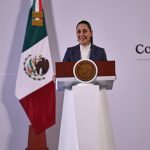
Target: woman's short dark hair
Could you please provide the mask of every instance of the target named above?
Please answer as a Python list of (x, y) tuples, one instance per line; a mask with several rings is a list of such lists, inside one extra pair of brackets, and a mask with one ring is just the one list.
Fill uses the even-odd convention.
[[(84, 24), (87, 25), (91, 32), (92, 32), (92, 28), (90, 23), (88, 21), (84, 20), (83, 20), (79, 22), (78, 22), (76, 26), (76, 30), (77, 28), (80, 24)], [(91, 38), (91, 44), (93, 44), (93, 35)]]

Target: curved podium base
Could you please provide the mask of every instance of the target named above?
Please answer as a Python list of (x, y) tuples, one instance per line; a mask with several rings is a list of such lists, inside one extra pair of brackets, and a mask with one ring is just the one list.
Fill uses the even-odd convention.
[(65, 93), (63, 107), (62, 117), (60, 133), (58, 150), (115, 150), (115, 145), (111, 124), (107, 102), (106, 93), (105, 89), (99, 89), (99, 85), (85, 84), (82, 83), (80, 84), (72, 87), (72, 90), (65, 90)]
[(39, 133), (41, 134), (36, 134), (32, 128), (32, 126), (29, 126), (29, 130), (28, 141), (28, 147), (24, 150), (48, 150), (48, 147), (46, 145), (46, 137), (45, 132)]

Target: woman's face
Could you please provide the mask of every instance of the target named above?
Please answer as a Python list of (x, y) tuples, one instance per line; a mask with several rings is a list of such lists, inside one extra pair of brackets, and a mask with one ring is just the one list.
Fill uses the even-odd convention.
[(93, 34), (93, 33), (86, 24), (79, 24), (77, 27), (76, 32), (77, 38), (80, 44), (84, 46), (89, 45), (91, 42), (91, 38)]

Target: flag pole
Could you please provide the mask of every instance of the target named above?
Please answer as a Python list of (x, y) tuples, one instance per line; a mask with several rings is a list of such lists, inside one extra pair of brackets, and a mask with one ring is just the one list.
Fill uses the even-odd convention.
[(45, 131), (39, 134), (36, 134), (31, 125), (29, 125), (28, 141), (28, 145), (26, 149), (24, 150), (48, 150), (47, 144), (46, 141), (46, 136)]
[[(35, 133), (34, 128), (33, 130), (32, 125), (29, 125), (28, 141), (28, 147), (24, 150), (48, 150), (46, 139), (46, 135), (44, 130), (43, 132), (39, 134)], [(40, 8), (38, 12), (36, 12), (32, 11), (32, 26), (43, 26), (43, 15), (42, 6), (42, 2), (43, 1), (39, 0), (39, 5), (40, 3), (39, 8)]]

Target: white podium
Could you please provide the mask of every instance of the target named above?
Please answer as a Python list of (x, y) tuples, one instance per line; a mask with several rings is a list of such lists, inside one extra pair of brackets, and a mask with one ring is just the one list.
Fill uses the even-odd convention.
[[(64, 89), (65, 90), (63, 107), (60, 131), (58, 150), (115, 150), (115, 144), (111, 124), (107, 102), (106, 89), (111, 89), (113, 82), (115, 79), (115, 75), (111, 75), (106, 77), (101, 77), (101, 81), (96, 81), (92, 83), (79, 83), (72, 77), (62, 77), (57, 76), (57, 64), (56, 67), (56, 81), (57, 89), (60, 90)], [(110, 80), (106, 80), (106, 78), (109, 79)], [(73, 83), (77, 82), (76, 84)]]

